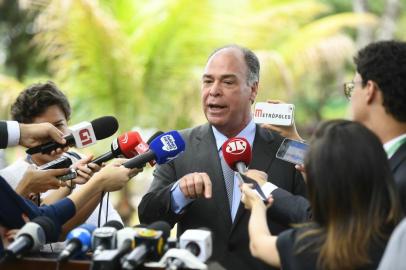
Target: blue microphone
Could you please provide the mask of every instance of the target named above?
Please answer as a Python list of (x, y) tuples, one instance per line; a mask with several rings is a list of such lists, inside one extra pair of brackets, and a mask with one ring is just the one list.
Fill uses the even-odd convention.
[(156, 138), (150, 143), (148, 151), (133, 158), (129, 160), (123, 164), (126, 168), (130, 168), (130, 169), (144, 166), (148, 162), (154, 160), (159, 164), (164, 164), (174, 159), (181, 153), (185, 150), (185, 143), (181, 136), (179, 132), (175, 131), (171, 131), (161, 135)]
[(80, 254), (84, 254), (90, 249), (91, 245), (92, 233), (97, 227), (91, 224), (83, 224), (74, 229), (68, 233), (66, 240), (66, 245), (63, 251), (59, 255), (57, 261), (64, 261), (75, 255)]

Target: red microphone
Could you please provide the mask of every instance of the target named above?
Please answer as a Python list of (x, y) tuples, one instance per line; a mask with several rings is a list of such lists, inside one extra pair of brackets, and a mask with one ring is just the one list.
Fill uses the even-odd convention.
[(132, 158), (137, 155), (141, 152), (146, 148), (148, 149), (148, 145), (144, 143), (139, 133), (134, 131), (130, 131), (125, 133), (121, 135), (112, 142), (110, 151), (98, 157), (91, 162), (99, 165), (114, 158), (122, 156), (126, 158)]
[(250, 163), (252, 159), (252, 154), (251, 147), (248, 141), (245, 138), (235, 137), (227, 140), (222, 146), (222, 151), (224, 159), (230, 168), (241, 173), (247, 172), (247, 168)]
[(231, 169), (238, 172), (237, 177), (242, 185), (243, 182), (253, 184), (253, 188), (257, 191), (262, 200), (267, 204), (267, 198), (259, 185), (256, 181), (244, 175), (248, 168), (247, 168), (250, 163), (252, 159), (252, 154), (251, 147), (249, 143), (245, 138), (235, 137), (227, 140), (222, 146), (222, 150), (223, 156), (225, 161)]

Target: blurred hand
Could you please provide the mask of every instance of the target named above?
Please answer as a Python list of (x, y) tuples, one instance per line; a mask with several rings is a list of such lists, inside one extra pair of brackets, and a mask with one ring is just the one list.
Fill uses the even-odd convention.
[[(54, 126), (50, 123), (28, 124), (24, 124), (20, 123), (20, 139), (19, 144), (28, 148), (36, 146), (47, 142), (52, 140), (58, 142), (56, 143), (65, 144), (66, 140), (63, 138), (64, 134)], [(52, 151), (50, 154), (61, 153), (69, 148), (59, 148), (55, 151)]]
[(186, 198), (194, 199), (199, 197), (203, 197), (207, 199), (212, 197), (212, 185), (211, 181), (209, 177), (206, 173), (200, 173), (194, 172), (196, 173), (191, 173), (184, 176), (180, 179), (179, 183), (179, 187), (182, 192)]
[(73, 181), (77, 184), (83, 184), (87, 182), (93, 175), (94, 173), (99, 171), (101, 167), (98, 165), (94, 163), (88, 163), (93, 159), (93, 155), (89, 155), (81, 159), (75, 163), (71, 166), (75, 169), (78, 175)]
[(295, 169), (299, 171), (301, 173), (304, 180), (306, 183), (307, 178), (304, 165), (295, 165)]
[(139, 173), (143, 169), (134, 168), (136, 169), (129, 169), (121, 165), (127, 160), (125, 159), (115, 159), (107, 165), (100, 170), (99, 172), (95, 173), (92, 179), (94, 178), (94, 181), (98, 181), (97, 183), (101, 185), (102, 189), (107, 192), (119, 190), (126, 185), (129, 179)]
[(268, 205), (265, 205), (261, 198), (258, 195), (252, 188), (252, 184), (245, 184), (245, 183), (240, 186), (241, 192), (242, 193), (241, 200), (244, 205), (245, 209), (252, 209), (254, 206), (259, 207), (266, 209), (266, 208), (271, 206), (273, 202), (272, 194), (268, 199)]
[[(292, 126), (279, 126), (268, 124), (262, 124), (261, 127), (274, 131), (278, 133), (282, 136), (291, 139), (295, 140), (304, 141), (303, 140), (298, 133), (296, 127), (294, 119), (293, 118), (293, 122)], [(286, 102), (278, 100), (269, 100), (266, 102), (273, 104), (285, 104)]]
[(254, 180), (261, 186), (267, 182), (268, 176), (265, 172), (257, 170), (251, 169), (248, 170), (248, 171), (244, 173), (246, 176)]
[(69, 172), (68, 168), (57, 169), (41, 170), (37, 170), (30, 166), (25, 173), (22, 179), (16, 188), (16, 192), (22, 196), (28, 198), (30, 193), (40, 193), (48, 191), (50, 189), (57, 189), (62, 186), (66, 186), (66, 183), (56, 178)]

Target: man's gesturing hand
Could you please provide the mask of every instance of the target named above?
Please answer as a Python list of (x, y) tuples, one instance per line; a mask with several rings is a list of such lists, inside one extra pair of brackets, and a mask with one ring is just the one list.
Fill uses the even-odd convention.
[(182, 192), (186, 198), (194, 199), (200, 197), (211, 198), (212, 194), (212, 185), (211, 181), (209, 177), (206, 173), (199, 173), (191, 173), (184, 176), (180, 179), (179, 183), (179, 187)]

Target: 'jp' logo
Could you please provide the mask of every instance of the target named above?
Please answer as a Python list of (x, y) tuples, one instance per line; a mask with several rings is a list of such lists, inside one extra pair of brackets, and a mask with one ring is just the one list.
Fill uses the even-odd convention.
[(231, 154), (235, 154), (237, 155), (242, 153), (246, 151), (247, 145), (246, 141), (238, 139), (236, 139), (229, 142), (226, 147), (226, 152)]

